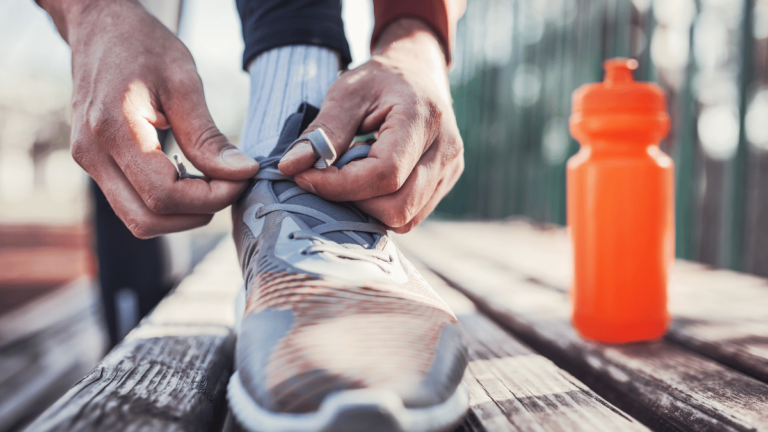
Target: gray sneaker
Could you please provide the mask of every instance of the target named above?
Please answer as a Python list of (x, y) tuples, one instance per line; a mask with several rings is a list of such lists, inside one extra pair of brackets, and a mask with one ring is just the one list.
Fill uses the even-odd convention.
[[(285, 123), (277, 148), (263, 160), (254, 186), (233, 207), (234, 235), (245, 281), (244, 305), (239, 325), (236, 352), (236, 369), (227, 389), (232, 413), (246, 430), (259, 431), (442, 431), (459, 424), (468, 407), (468, 393), (461, 381), (467, 362), (463, 332), (454, 314), (397, 249), (382, 225), (350, 204), (330, 202), (304, 190), (276, 169), (280, 158), (318, 113), (318, 109), (305, 103)], [(368, 153), (365, 145), (347, 153), (335, 166), (341, 166)]]

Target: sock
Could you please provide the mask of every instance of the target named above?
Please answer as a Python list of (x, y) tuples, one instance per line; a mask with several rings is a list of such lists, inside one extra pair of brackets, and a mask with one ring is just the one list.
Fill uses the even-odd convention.
[(307, 45), (294, 45), (275, 48), (259, 55), (248, 67), (251, 83), (249, 105), (245, 124), (240, 139), (239, 149), (251, 157), (266, 156), (275, 147), (284, 122), (290, 114), (294, 113), (302, 102), (307, 102), (319, 108), (326, 92), (337, 76), (340, 66), (339, 54), (327, 48)]

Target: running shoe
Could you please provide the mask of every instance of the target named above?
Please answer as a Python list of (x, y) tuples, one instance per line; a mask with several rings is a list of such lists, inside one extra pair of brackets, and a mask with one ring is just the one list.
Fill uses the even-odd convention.
[[(305, 139), (311, 142), (319, 158), (316, 167), (333, 162), (332, 150), (322, 132), (299, 139), (299, 135), (317, 115), (318, 109), (305, 103), (285, 123), (276, 149), (268, 157), (260, 159), (261, 169), (252, 188), (233, 206), (234, 236), (245, 280), (237, 331), (236, 368), (227, 390), (232, 413), (244, 428), (251, 431), (395, 431), (418, 432), (450, 430), (462, 420), (468, 407), (468, 393), (461, 381), (467, 362), (464, 334), (454, 314), (398, 250), (382, 225), (350, 203), (329, 202), (303, 189), (276, 168), (281, 156), (294, 144)], [(370, 146), (357, 146), (345, 154), (334, 166), (340, 167), (366, 156)]]

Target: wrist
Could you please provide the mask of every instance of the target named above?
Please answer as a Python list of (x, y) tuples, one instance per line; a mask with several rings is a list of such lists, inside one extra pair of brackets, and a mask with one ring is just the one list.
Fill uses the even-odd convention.
[[(71, 43), (70, 39), (73, 28), (85, 21), (84, 16), (109, 2), (101, 0), (35, 0), (39, 6), (43, 9), (50, 15), (60, 34), (67, 43)], [(117, 2), (135, 2), (132, 0), (117, 0)]]
[(387, 25), (376, 40), (372, 54), (376, 56), (396, 56), (403, 51), (418, 54), (422, 61), (431, 61), (446, 68), (447, 49), (430, 27), (420, 20), (413, 18), (400, 18)]

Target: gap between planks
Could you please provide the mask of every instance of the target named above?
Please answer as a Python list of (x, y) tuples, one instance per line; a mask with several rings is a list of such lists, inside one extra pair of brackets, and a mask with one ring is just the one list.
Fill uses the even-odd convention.
[[(698, 263), (677, 260), (673, 266), (669, 289), (669, 306), (674, 319), (666, 338), (760, 380), (768, 383), (768, 280), (759, 277), (727, 270), (713, 269)], [(525, 222), (507, 223), (445, 223), (427, 224), (427, 228), (440, 237), (459, 243), (466, 252), (490, 260), (527, 276), (532, 280), (564, 292), (568, 291), (572, 277), (571, 249), (565, 229), (537, 230)]]
[(223, 241), (147, 317), (86, 376), (28, 427), (28, 431), (80, 431), (115, 430), (150, 431), (209, 431), (221, 428), (226, 411), (225, 388), (232, 370), (235, 335), (231, 329), (234, 324), (234, 298), (242, 284), (233, 243), (228, 239)]
[(549, 360), (535, 352), (477, 311), (473, 303), (417, 261), (413, 263), (422, 275), (452, 309), (464, 328), (467, 338), (470, 361), (464, 380), (470, 391), (470, 418), (465, 422), (464, 430), (475, 430), (472, 425), (479, 424), (486, 431), (618, 431), (640, 431), (648, 429), (613, 406)]
[[(461, 225), (431, 223), (398, 240), (427, 266), (470, 297), (480, 308), (538, 351), (552, 359), (607, 399), (655, 430), (739, 431), (768, 430), (768, 385), (665, 341), (618, 346), (594, 344), (583, 340), (575, 334), (569, 322), (570, 308), (566, 293), (558, 289), (548, 288), (532, 280), (530, 276), (513, 270), (494, 260), (474, 254), (474, 250), (485, 246), (483, 239)], [(526, 254), (527, 242), (516, 246), (517, 254)], [(534, 247), (530, 255), (548, 256)], [(505, 241), (503, 230), (496, 233), (497, 241)], [(546, 259), (543, 266), (553, 266)], [(511, 250), (515, 245), (508, 243)]]

